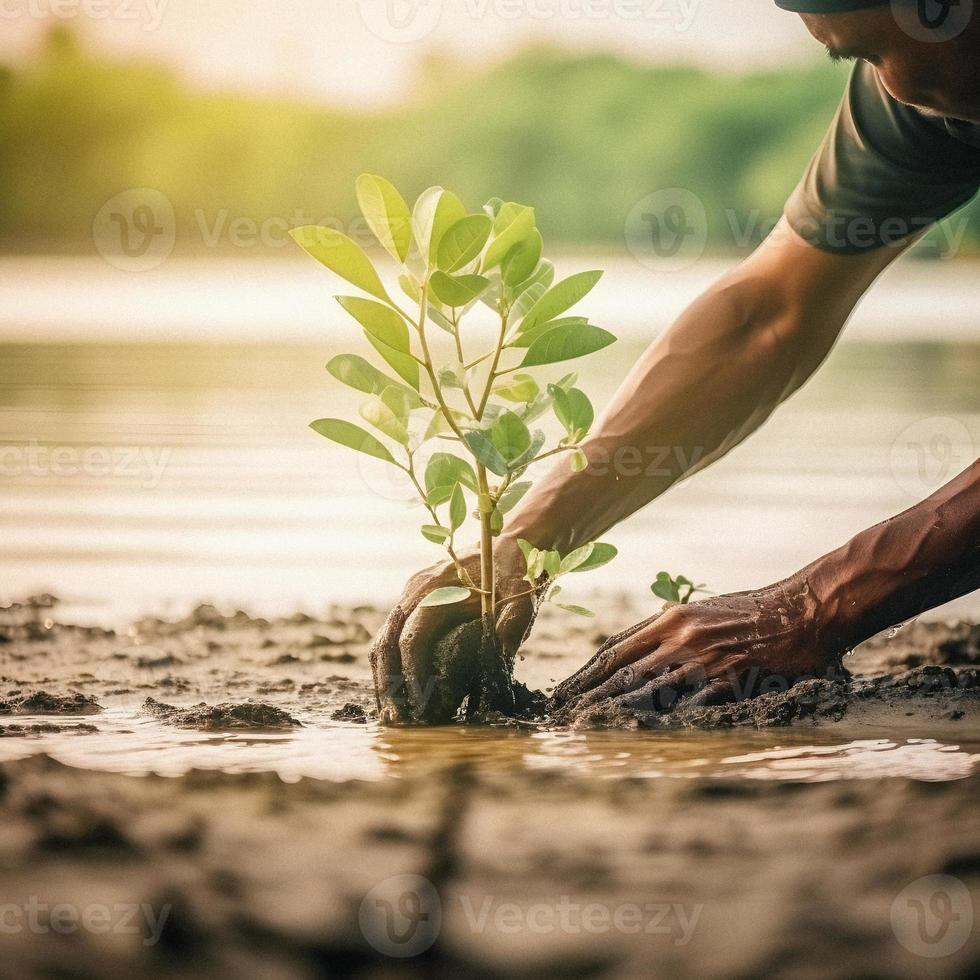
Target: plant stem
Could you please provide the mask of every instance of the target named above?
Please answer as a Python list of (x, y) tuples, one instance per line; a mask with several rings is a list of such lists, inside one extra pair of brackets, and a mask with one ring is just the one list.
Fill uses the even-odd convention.
[[(486, 512), (480, 507), (481, 542), (480, 547), (481, 577), (481, 612), (484, 617), (492, 613), (496, 605), (496, 594), (493, 558), (493, 539), (491, 525), (491, 514)], [(486, 469), (482, 464), (477, 464), (478, 485), (481, 498), (489, 498), (489, 488)]]
[(478, 421), (481, 419), (489, 399), (492, 389), (493, 383), (497, 375), (497, 371), (502, 351), (507, 325), (507, 312), (501, 312), (501, 325), (498, 340), (494, 352), (484, 391), (479, 404)]
[(463, 432), (457, 423), (450, 409), (446, 403), (435, 372), (425, 333), (425, 325), (427, 312), (428, 282), (422, 284), (419, 303), (420, 317), (417, 325), (423, 356), (422, 364), (426, 371), (433, 389), (434, 395), (447, 423), (455, 433), (461, 441), (465, 441)]

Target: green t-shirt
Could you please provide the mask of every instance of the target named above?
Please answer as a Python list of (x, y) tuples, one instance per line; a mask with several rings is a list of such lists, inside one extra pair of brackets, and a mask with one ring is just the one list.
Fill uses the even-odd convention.
[(935, 116), (902, 104), (888, 94), (872, 65), (859, 61), (851, 76), (847, 90), (828, 132), (803, 177), (786, 204), (784, 212), (791, 226), (803, 239), (820, 248), (837, 253), (858, 253), (885, 245), (892, 245), (934, 223), (967, 202), (980, 187), (980, 126)]

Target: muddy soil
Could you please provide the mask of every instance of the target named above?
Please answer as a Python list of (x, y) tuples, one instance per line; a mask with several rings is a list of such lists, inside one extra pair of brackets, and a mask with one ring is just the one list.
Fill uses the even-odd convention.
[[(69, 768), (41, 754), (0, 765), (0, 907), (0, 976), (129, 978), (498, 977), (966, 977), (980, 973), (980, 930), (972, 926), (980, 901), (980, 774), (937, 784), (894, 777), (806, 785), (711, 778), (598, 780), (554, 772), (451, 767), (364, 782), (284, 781), (274, 774), (191, 771), (180, 778), (134, 777)], [(268, 620), (202, 606), (176, 623), (147, 618), (120, 632), (58, 625), (53, 600), (39, 611), (28, 604), (0, 615), (0, 735), (41, 740), (53, 731), (86, 739), (101, 712), (124, 707), (178, 728), (246, 733), (374, 723), (367, 647), (383, 613), (366, 607)], [(968, 625), (916, 624), (866, 644), (847, 660), (850, 682), (813, 681), (731, 706), (687, 709), (633, 718), (582, 717), (575, 724), (674, 727), (926, 726), (927, 730), (976, 735), (980, 628)], [(544, 613), (518, 672), (532, 689), (549, 689), (587, 659), (606, 636), (650, 611), (611, 603), (592, 624)], [(955, 918), (921, 925), (915, 911), (942, 906)]]
[[(980, 972), (980, 931), (972, 927), (973, 909), (980, 909), (980, 775), (945, 783), (921, 783), (898, 778), (804, 785), (715, 780), (594, 781), (531, 771), (500, 778), (459, 767), (425, 778), (342, 784), (311, 780), (285, 784), (273, 775), (193, 772), (180, 779), (129, 777), (67, 768), (43, 756), (0, 765), (0, 891), (7, 912), (0, 947), (3, 976), (133, 978), (496, 977), (723, 978), (734, 977), (969, 977)], [(920, 929), (916, 911), (940, 892), (949, 898), (952, 920)]]

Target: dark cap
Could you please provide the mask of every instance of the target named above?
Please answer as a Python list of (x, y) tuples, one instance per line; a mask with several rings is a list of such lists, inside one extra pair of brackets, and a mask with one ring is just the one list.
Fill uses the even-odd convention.
[(846, 12), (888, 4), (891, 0), (775, 0), (777, 6), (785, 10), (800, 13), (810, 13), (821, 14)]

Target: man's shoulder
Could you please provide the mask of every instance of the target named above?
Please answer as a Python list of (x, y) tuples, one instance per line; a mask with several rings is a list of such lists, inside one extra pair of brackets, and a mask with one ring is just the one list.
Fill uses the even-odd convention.
[(860, 60), (851, 74), (843, 108), (862, 144), (868, 149), (894, 161), (897, 165), (911, 170), (944, 168), (955, 178), (960, 175), (980, 175), (980, 126), (951, 120), (899, 102), (888, 92), (874, 67)]

